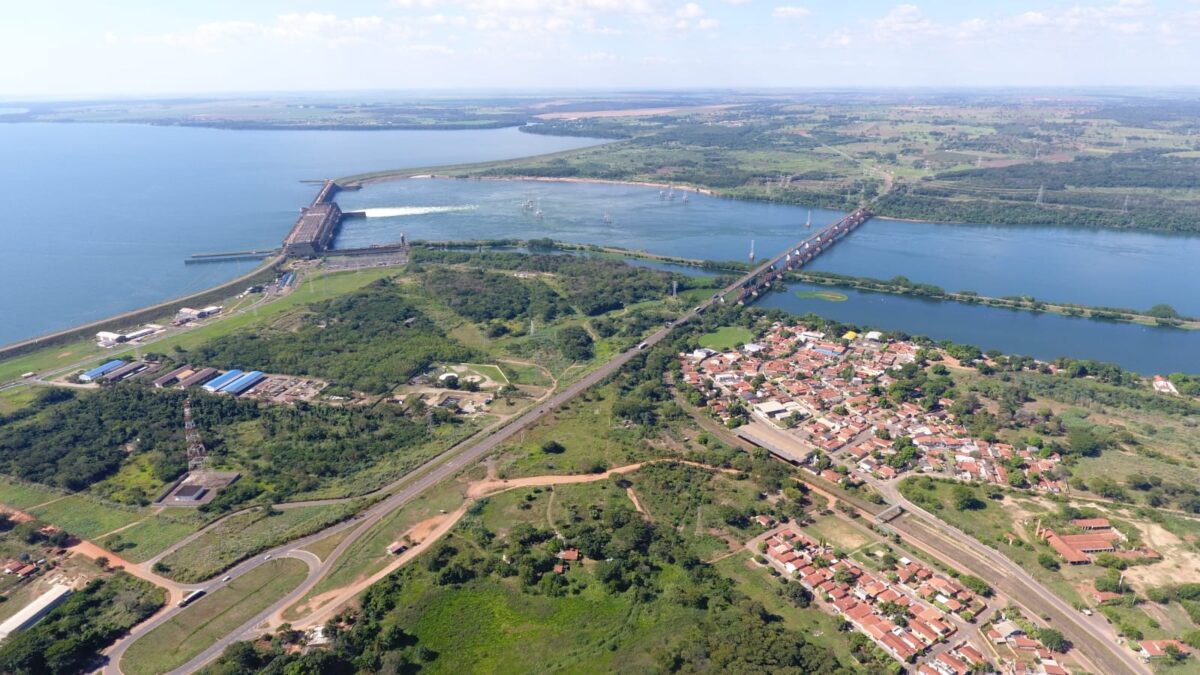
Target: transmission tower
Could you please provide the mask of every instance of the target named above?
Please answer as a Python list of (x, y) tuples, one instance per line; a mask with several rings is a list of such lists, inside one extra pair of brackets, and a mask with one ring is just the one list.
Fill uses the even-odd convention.
[(185, 436), (187, 444), (188, 471), (202, 470), (207, 462), (207, 452), (199, 432), (196, 428), (192, 415), (190, 398), (185, 400), (184, 405)]

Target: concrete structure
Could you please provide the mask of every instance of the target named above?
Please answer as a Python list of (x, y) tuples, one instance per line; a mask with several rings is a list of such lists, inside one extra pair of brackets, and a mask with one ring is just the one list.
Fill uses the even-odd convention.
[(62, 584), (56, 584), (0, 625), (0, 640), (6, 639), (10, 635), (25, 629), (35, 624), (71, 594), (72, 588)]
[(332, 239), (342, 218), (341, 209), (331, 200), (338, 187), (331, 181), (325, 181), (321, 190), (310, 205), (302, 209), (299, 218), (283, 242), (284, 255), (291, 257), (312, 257), (325, 250)]
[(140, 372), (146, 369), (147, 364), (140, 361), (133, 361), (110, 371), (102, 375), (100, 379), (110, 383), (117, 382)]
[(107, 373), (123, 366), (127, 363), (123, 360), (113, 360), (85, 372), (79, 376), (79, 380), (83, 382), (91, 382)]
[(211, 393), (215, 393), (236, 380), (244, 373), (238, 369), (233, 369), (212, 380), (203, 386), (203, 389)]

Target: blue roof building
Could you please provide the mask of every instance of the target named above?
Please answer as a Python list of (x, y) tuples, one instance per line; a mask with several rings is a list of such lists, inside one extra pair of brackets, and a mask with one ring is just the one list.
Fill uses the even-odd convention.
[(125, 360), (113, 360), (88, 371), (79, 376), (79, 379), (84, 382), (90, 382), (103, 375), (126, 364)]
[(226, 393), (235, 396), (239, 395), (265, 378), (261, 371), (252, 371), (243, 375), (220, 389), (220, 393)]
[(203, 385), (203, 389), (211, 393), (215, 393), (226, 385), (239, 378), (244, 372), (238, 369), (233, 369)]

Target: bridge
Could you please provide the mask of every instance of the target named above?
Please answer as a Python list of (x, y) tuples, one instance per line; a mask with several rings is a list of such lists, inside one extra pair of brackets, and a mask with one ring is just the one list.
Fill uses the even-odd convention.
[(773, 282), (789, 271), (810, 262), (823, 252), (826, 251), (848, 234), (869, 220), (874, 215), (865, 208), (860, 208), (808, 237), (769, 260), (765, 262), (741, 280), (734, 299), (735, 303), (751, 302), (765, 288), (770, 287)]

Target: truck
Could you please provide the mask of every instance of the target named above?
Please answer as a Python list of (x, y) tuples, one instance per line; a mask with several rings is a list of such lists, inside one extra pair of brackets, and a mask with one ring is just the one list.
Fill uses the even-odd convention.
[(182, 608), (189, 605), (207, 593), (206, 589), (199, 589), (193, 591), (188, 594), (178, 603), (178, 607)]

